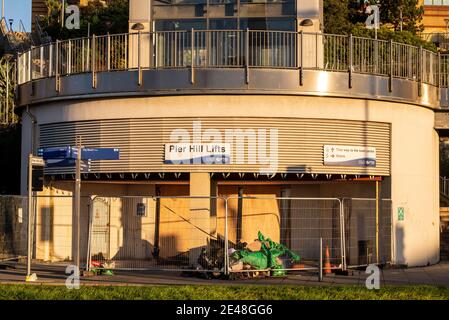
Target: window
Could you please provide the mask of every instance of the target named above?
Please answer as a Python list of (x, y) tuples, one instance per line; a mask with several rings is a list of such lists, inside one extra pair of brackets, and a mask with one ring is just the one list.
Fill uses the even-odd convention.
[(206, 20), (204, 19), (186, 19), (182, 20), (158, 20), (155, 25), (156, 27), (156, 31), (179, 31), (195, 29), (196, 30), (203, 30), (207, 29)]
[(271, 30), (276, 31), (274, 30), (285, 31), (296, 31), (295, 23), (295, 19), (291, 18), (251, 18), (249, 19), (240, 19), (240, 29), (245, 29), (247, 28), (251, 30)]
[(209, 29), (212, 30), (236, 30), (237, 28), (238, 23), (237, 19), (211, 19), (209, 22)]
[(425, 0), (424, 3), (424, 5), (449, 5), (449, 0)]
[(180, 0), (153, 0), (152, 20), (154, 21), (155, 31), (161, 31), (188, 30), (192, 29), (199, 30), (240, 30), (248, 28), (254, 30), (269, 30), (292, 31), (296, 31), (296, 1), (292, 0)]

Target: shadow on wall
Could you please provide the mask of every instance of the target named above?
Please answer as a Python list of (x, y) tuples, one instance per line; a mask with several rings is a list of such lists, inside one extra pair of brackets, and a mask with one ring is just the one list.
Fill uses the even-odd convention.
[(142, 198), (137, 199), (135, 198), (123, 198), (120, 219), (123, 232), (122, 237), (122, 247), (121, 245), (113, 258), (115, 260), (142, 259), (150, 259), (153, 248), (149, 241), (145, 239), (142, 221), (143, 217), (140, 216), (135, 212), (137, 203), (143, 203), (146, 201)]
[[(395, 230), (395, 248), (394, 248), (396, 260), (393, 262), (397, 265), (402, 266), (408, 266), (409, 262), (405, 257), (405, 251), (406, 247), (405, 242), (405, 232), (404, 227), (400, 225), (396, 225)], [(419, 263), (413, 262), (413, 265), (418, 266), (429, 266), (439, 261), (439, 246), (435, 246), (433, 250), (426, 249), (425, 252), (417, 250), (412, 253), (411, 257), (414, 259), (418, 258), (420, 262)]]
[(64, 257), (55, 257), (54, 247), (54, 235), (53, 231), (54, 219), (54, 215), (53, 204), (48, 206), (42, 206), (40, 209), (40, 229), (39, 236), (40, 240), (44, 247), (45, 252), (42, 252), (41, 255), (44, 260), (48, 260), (54, 257), (59, 260), (64, 259)]
[(404, 235), (404, 229), (401, 225), (396, 225), (395, 230), (395, 257), (396, 259), (395, 264), (400, 265), (407, 265), (406, 260), (404, 254), (405, 250)]

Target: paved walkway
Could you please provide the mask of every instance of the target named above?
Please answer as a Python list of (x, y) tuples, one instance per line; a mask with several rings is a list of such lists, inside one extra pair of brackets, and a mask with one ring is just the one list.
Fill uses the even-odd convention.
[[(113, 276), (99, 276), (81, 277), (81, 285), (218, 285), (239, 285), (243, 284), (248, 285), (254, 284), (261, 285), (313, 285), (317, 286), (328, 285), (359, 285), (364, 286), (368, 275), (363, 271), (354, 270), (350, 276), (332, 275), (325, 276), (323, 281), (319, 282), (316, 274), (310, 273), (292, 274), (282, 278), (261, 278), (241, 280), (209, 280), (196, 277), (182, 275), (178, 272), (139, 272), (115, 271)], [(381, 285), (418, 285), (449, 286), (449, 262), (443, 262), (437, 265), (419, 268), (399, 269), (389, 268), (382, 270)], [(32, 272), (36, 273), (38, 278), (35, 284), (64, 285), (66, 278), (64, 265), (52, 265), (40, 264), (33, 266)], [(9, 265), (0, 267), (0, 283), (24, 283), (26, 269), (24, 265)]]

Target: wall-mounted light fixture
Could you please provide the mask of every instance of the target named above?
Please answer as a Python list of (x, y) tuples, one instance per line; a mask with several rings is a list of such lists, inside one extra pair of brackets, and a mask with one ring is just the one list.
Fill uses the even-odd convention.
[(136, 23), (132, 25), (131, 28), (133, 30), (140, 31), (146, 28), (144, 26), (142, 23)]
[(313, 26), (314, 23), (313, 22), (311, 19), (305, 19), (300, 22), (300, 26), (308, 27)]

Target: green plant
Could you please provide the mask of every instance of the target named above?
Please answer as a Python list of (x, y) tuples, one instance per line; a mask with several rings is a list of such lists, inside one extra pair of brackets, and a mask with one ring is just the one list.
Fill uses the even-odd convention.
[(3, 56), (0, 60), (0, 118), (0, 122), (8, 124), (17, 122), (18, 118), (14, 113), (14, 101), (15, 71), (15, 66), (14, 62), (10, 61), (9, 57)]
[(113, 34), (124, 33), (128, 32), (129, 0), (110, 0), (106, 6), (103, 1), (98, 0), (90, 1), (86, 7), (80, 8), (80, 29), (76, 30), (69, 30), (62, 26), (60, 19), (61, 5), (58, 0), (46, 0), (48, 12), (46, 17), (41, 20), (43, 29), (54, 39), (64, 40), (64, 39), (84, 37), (88, 35), (88, 30), (90, 27), (90, 34), (103, 35), (108, 33)]

